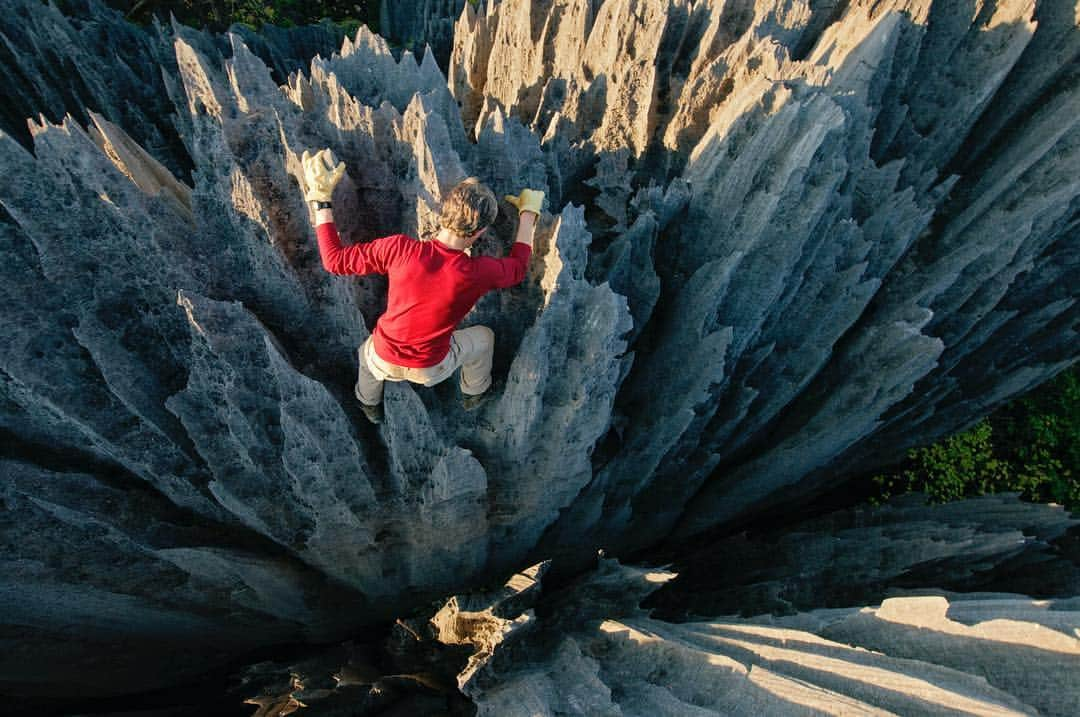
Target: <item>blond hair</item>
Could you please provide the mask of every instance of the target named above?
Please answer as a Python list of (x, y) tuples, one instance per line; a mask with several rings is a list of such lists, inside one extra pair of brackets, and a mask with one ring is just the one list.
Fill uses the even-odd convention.
[(468, 237), (492, 224), (498, 214), (498, 205), (493, 192), (476, 177), (469, 177), (456, 185), (442, 201), (439, 222), (442, 227), (462, 237)]

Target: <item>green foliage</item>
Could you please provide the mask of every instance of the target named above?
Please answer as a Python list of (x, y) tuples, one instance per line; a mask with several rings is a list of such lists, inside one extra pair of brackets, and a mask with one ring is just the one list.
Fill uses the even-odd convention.
[(326, 17), (349, 33), (355, 33), (361, 24), (378, 27), (378, 0), (106, 0), (107, 4), (125, 13), (129, 19), (139, 22), (149, 22), (153, 16), (167, 22), (171, 13), (182, 23), (195, 27), (206, 27), (221, 32), (234, 23), (240, 23), (256, 29), (265, 24), (289, 27), (316, 23)]
[(1080, 370), (1074, 368), (1063, 373), (1049, 385), (1051, 390), (1036, 392), (1019, 400), (1015, 410), (994, 417), (1003, 436), (1000, 450), (1006, 455), (1013, 456), (1016, 464), (1016, 483), (1034, 500), (1059, 502), (1075, 510), (1080, 509), (1080, 409)]
[(895, 493), (918, 491), (925, 492), (932, 502), (944, 502), (972, 495), (1009, 489), (1010, 466), (994, 455), (991, 424), (984, 420), (968, 431), (950, 437), (936, 444), (908, 452), (910, 467), (897, 474), (878, 476), (874, 479), (882, 489), (882, 500)]
[(369, 28), (373, 26), (370, 22), (366, 22), (353, 18), (347, 18), (343, 20), (334, 20), (335, 24), (342, 28), (343, 32), (347, 37), (354, 38), (359, 30), (360, 26), (367, 24)]
[(943, 502), (980, 494), (1004, 491), (1020, 491), (1027, 500), (1060, 503), (1075, 512), (1080, 509), (1080, 371), (1075, 366), (1047, 384), (1012, 403), (967, 431), (947, 438), (934, 445), (909, 451), (907, 464), (899, 472), (877, 476), (873, 479), (879, 491), (873, 502), (878, 503), (892, 495), (912, 491), (924, 491), (932, 502)]

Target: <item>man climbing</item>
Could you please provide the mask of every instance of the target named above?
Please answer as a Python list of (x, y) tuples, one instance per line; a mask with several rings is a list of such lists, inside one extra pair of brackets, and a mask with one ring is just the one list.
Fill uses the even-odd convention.
[(304, 151), (302, 162), (308, 190), (305, 199), (316, 203), (316, 233), (323, 265), (329, 272), (342, 275), (387, 274), (389, 278), (387, 308), (367, 341), (358, 349), (359, 369), (355, 393), (369, 419), (379, 423), (384, 380), (409, 381), (429, 387), (443, 381), (461, 367), (460, 387), (466, 410), (477, 407), (490, 386), (495, 336), (489, 327), (475, 326), (460, 330), (454, 329), (484, 294), (493, 289), (510, 287), (522, 281), (531, 255), (535, 225), (544, 195), (540, 190), (524, 189), (518, 197), (505, 197), (519, 210), (519, 224), (512, 249), (508, 258), (472, 257), (466, 252), (498, 216), (495, 195), (476, 178), (468, 178), (454, 187), (441, 204), (439, 232), (430, 240), (421, 241), (402, 234), (389, 235), (367, 243), (343, 246), (334, 222), (330, 198), (346, 167), (337, 163), (329, 148), (312, 155)]

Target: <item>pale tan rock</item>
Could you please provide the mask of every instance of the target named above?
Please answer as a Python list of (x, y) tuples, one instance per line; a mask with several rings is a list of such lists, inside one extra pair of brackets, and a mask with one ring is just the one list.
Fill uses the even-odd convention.
[[(595, 574), (585, 577), (545, 608), (546, 619), (535, 620), (529, 629), (509, 636), (462, 685), (484, 715), (571, 714), (674, 715), (917, 715), (1071, 715), (1075, 710), (1080, 663), (1077, 638), (1027, 620), (1039, 607), (1034, 601), (993, 599), (975, 594), (892, 598), (877, 607), (814, 611), (782, 618), (726, 618), (675, 624), (648, 618), (613, 587), (621, 580), (628, 596), (653, 589), (673, 576), (626, 568), (623, 574), (604, 562)], [(951, 604), (989, 618), (966, 626), (945, 616)], [(1063, 603), (1058, 606), (1062, 620), (1080, 627), (1080, 613)], [(589, 700), (572, 699), (586, 684), (592, 693)], [(529, 695), (516, 703), (509, 697)]]
[(194, 217), (191, 212), (191, 188), (176, 179), (170, 171), (150, 155), (120, 128), (92, 111), (90, 116), (95, 125), (90, 131), (91, 136), (118, 168), (146, 193), (153, 195), (163, 192), (188, 219), (193, 221)]

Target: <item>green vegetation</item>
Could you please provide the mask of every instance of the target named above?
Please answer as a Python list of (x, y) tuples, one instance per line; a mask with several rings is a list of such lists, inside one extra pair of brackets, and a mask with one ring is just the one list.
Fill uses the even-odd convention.
[(907, 463), (898, 472), (874, 477), (881, 493), (874, 502), (882, 501), (892, 495), (912, 491), (923, 491), (934, 502), (944, 502), (978, 494), (1019, 490), (1027, 500), (1064, 504), (1070, 511), (1080, 511), (1080, 367), (1075, 366), (1029, 394), (1014, 401), (970, 429), (931, 446), (910, 451)]
[(167, 22), (171, 13), (182, 23), (195, 27), (207, 27), (221, 32), (234, 23), (242, 23), (257, 28), (266, 23), (284, 27), (313, 24), (324, 18), (328, 18), (348, 32), (355, 32), (362, 23), (377, 29), (378, 22), (378, 0), (105, 0), (108, 5), (125, 13), (128, 18), (137, 22), (148, 22), (155, 16)]

